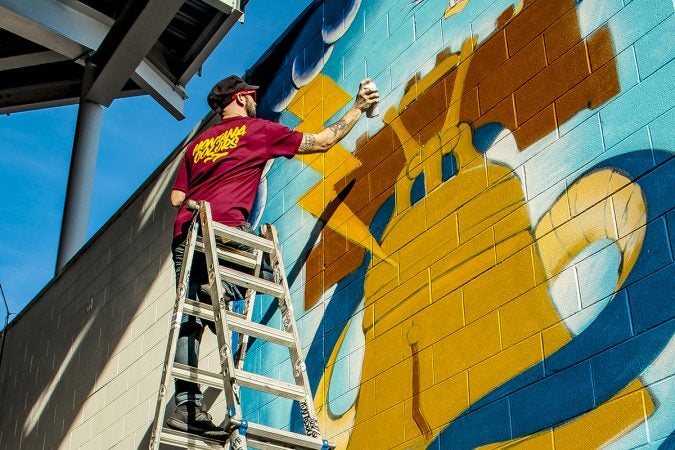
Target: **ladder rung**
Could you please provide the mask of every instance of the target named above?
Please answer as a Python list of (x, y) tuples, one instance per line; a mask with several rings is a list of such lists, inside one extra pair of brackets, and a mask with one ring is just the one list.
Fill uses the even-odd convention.
[(281, 397), (287, 398), (298, 401), (305, 401), (305, 390), (300, 386), (257, 374), (240, 370), (235, 370), (235, 374), (236, 382), (241, 386), (275, 395)]
[(274, 428), (264, 425), (248, 422), (246, 434), (247, 442), (251, 442), (254, 440), (261, 443), (267, 443), (284, 444), (292, 446), (291, 448), (298, 449), (323, 449), (323, 439), (312, 437), (306, 435), (287, 431)]
[[(248, 426), (246, 434), (247, 446), (264, 449), (292, 450), (297, 449), (314, 449), (318, 450), (323, 448), (323, 441), (319, 438), (315, 438), (296, 433), (276, 429), (262, 425), (248, 422)], [(202, 450), (212, 450), (215, 448), (224, 448), (224, 443), (220, 441), (164, 427), (161, 432), (160, 443), (186, 448)]]
[(215, 448), (223, 448), (223, 442), (192, 434), (165, 427), (161, 430), (160, 443), (186, 448), (202, 450), (212, 450)]
[(186, 315), (187, 314), (211, 321), (215, 320), (214, 319), (213, 311), (211, 305), (204, 303), (188, 299), (185, 299), (183, 311)]
[[(299, 401), (305, 401), (305, 393), (303, 387), (264, 376), (241, 370), (235, 370), (235, 377), (236, 381), (240, 386), (272, 394), (277, 396)], [(174, 363), (173, 370), (174, 377), (180, 379), (201, 384), (222, 390), (224, 387), (222, 374), (210, 372), (178, 363)]]
[(295, 342), (292, 334), (272, 327), (249, 321), (244, 318), (232, 316), (228, 313), (228, 327), (233, 331), (264, 340), (273, 343), (285, 346), (290, 348), (294, 346)]
[(225, 238), (227, 240), (232, 240), (269, 253), (274, 250), (274, 244), (269, 240), (243, 231), (236, 228), (213, 222), (213, 230), (217, 236)]
[[(218, 258), (251, 269), (255, 267), (257, 263), (255, 257), (252, 253), (236, 249), (217, 247), (216, 253), (217, 251)], [(195, 249), (203, 254), (205, 251), (204, 245), (201, 237), (198, 237)]]
[[(232, 331), (288, 347), (294, 346), (295, 342), (292, 334), (269, 326), (246, 320), (245, 316), (227, 311), (227, 318), (228, 328)], [(212, 306), (207, 304), (186, 299), (184, 306), (184, 312), (188, 314), (212, 321), (215, 319), (212, 310)]]
[(221, 276), (227, 281), (234, 283), (235, 285), (244, 287), (248, 289), (252, 289), (257, 292), (271, 295), (278, 298), (283, 297), (285, 293), (283, 286), (252, 275), (251, 275), (226, 267), (220, 267), (219, 270)]
[(186, 366), (185, 364), (173, 363), (173, 376), (180, 380), (191, 381), (195, 383), (203, 384), (210, 387), (223, 390), (223, 376), (218, 373), (210, 372), (194, 367)]

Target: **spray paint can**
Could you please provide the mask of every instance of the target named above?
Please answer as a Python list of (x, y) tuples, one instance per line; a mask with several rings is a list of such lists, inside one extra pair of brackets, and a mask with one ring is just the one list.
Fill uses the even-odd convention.
[[(379, 102), (372, 104), (372, 106), (367, 110), (366, 111), (366, 116), (369, 118), (377, 117), (379, 114)], [(364, 87), (372, 91), (377, 90), (377, 88), (374, 82), (371, 81), (364, 86)]]

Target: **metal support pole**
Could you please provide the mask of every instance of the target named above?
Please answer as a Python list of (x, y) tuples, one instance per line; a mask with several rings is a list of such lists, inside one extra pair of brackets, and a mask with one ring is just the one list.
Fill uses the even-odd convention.
[(2, 341), (0, 345), (0, 373), (2, 366), (2, 357), (4, 353), (5, 339), (8, 325), (10, 316), (14, 313), (10, 312), (8, 304), (1, 284), (0, 285), (0, 292), (2, 296), (6, 310), (6, 315), (4, 327), (2, 333)]
[[(97, 155), (99, 145), (102, 120), (103, 106), (87, 100), (83, 94), (79, 107), (69, 173), (57, 258), (56, 273), (57, 275), (85, 242), (89, 215)], [(85, 70), (93, 74), (94, 67), (89, 65)], [(86, 84), (83, 80), (83, 92), (86, 92)]]

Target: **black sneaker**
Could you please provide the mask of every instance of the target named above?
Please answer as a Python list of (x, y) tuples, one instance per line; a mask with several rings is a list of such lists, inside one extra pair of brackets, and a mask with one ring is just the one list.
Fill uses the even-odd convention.
[(199, 406), (193, 403), (185, 403), (177, 407), (173, 415), (167, 421), (167, 425), (173, 429), (214, 439), (225, 440), (229, 435), (223, 429), (212, 422), (212, 417)]
[(204, 303), (211, 304), (210, 288), (210, 284), (204, 284), (200, 286), (200, 287), (198, 295), (199, 297), (199, 301)]

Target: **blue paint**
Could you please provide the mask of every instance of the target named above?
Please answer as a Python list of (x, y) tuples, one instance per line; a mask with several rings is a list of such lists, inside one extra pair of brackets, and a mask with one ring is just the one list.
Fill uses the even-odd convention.
[[(334, 350), (342, 330), (354, 314), (364, 295), (364, 278), (372, 255), (366, 251), (362, 265), (343, 280), (339, 282), (331, 301), (327, 304), (319, 330), (327, 330), (321, 339), (319, 335), (310, 346), (305, 359), (307, 367), (325, 367), (325, 363)], [(392, 196), (383, 202), (371, 221), (370, 226), (371, 232), (376, 240), (380, 242), (385, 228), (393, 214), (395, 206), (394, 197)], [(291, 416), (292, 420), (296, 420), (296, 425), (292, 427), (293, 431), (302, 432), (302, 421), (297, 421), (301, 416), (298, 404), (294, 402)], [(323, 374), (323, 369), (315, 372), (308, 373), (308, 377), (312, 391), (315, 392)], [(336, 324), (343, 324), (338, 328)]]
[(675, 333), (675, 318), (662, 325), (644, 332), (618, 346), (609, 349), (591, 359), (591, 363), (597, 406), (613, 397), (621, 388), (625, 386), (638, 376), (658, 355), (665, 345)]
[(485, 406), (469, 414), (465, 414), (459, 417), (448, 426), (435, 440), (430, 447), (437, 443), (439, 448), (456, 450), (463, 449), (473, 449), (483, 444), (483, 437), (488, 436), (495, 441), (503, 441), (512, 439), (508, 399), (503, 399)]
[(426, 192), (425, 187), (425, 180), (424, 171), (417, 176), (413, 182), (410, 193), (410, 202), (411, 206), (414, 205), (424, 198)]
[[(675, 140), (675, 127), (672, 126), (675, 121), (675, 107), (648, 124), (652, 144), (652, 148), (670, 148)], [(655, 163), (659, 164), (670, 158), (675, 157), (675, 152), (671, 151), (669, 152), (663, 152), (658, 155), (655, 155)]]
[(545, 374), (548, 376), (559, 372), (599, 353), (610, 347), (625, 341), (633, 335), (628, 303), (628, 296), (625, 289), (621, 289), (592, 323), (597, 323), (595, 334), (604, 336), (604, 340), (594, 340), (595, 336), (591, 335), (584, 337), (585, 341), (576, 354), (565, 353), (545, 360)]
[(675, 47), (672, 43), (674, 35), (672, 30), (675, 30), (675, 15), (671, 15), (669, 18), (662, 22), (637, 41), (634, 46), (640, 75), (643, 79), (653, 73), (675, 57)]
[(659, 446), (658, 450), (674, 450), (675, 448), (675, 431), (673, 431), (665, 441)]
[[(633, 319), (633, 324), (636, 334), (641, 332), (670, 318), (675, 316), (675, 302), (673, 298), (675, 295), (675, 265), (672, 264), (633, 285), (628, 289), (631, 312)], [(652, 292), (652, 298), (645, 298), (642, 292)], [(650, 307), (647, 305), (655, 303), (655, 305)]]
[(674, 257), (675, 253), (675, 210), (670, 212), (667, 216), (667, 226), (670, 246), (671, 260), (675, 259)]
[(501, 123), (492, 122), (475, 129), (473, 136), (473, 145), (478, 152), (485, 153), (490, 148), (495, 141), (497, 137), (505, 128)]
[[(477, 413), (493, 405), (509, 400), (513, 403), (513, 438), (519, 438), (560, 424), (570, 418), (584, 414), (613, 396), (644, 371), (663, 350), (675, 332), (675, 322), (671, 305), (675, 304), (675, 290), (672, 285), (675, 274), (675, 265), (671, 264), (640, 283), (630, 287), (628, 294), (629, 305), (634, 324), (643, 327), (647, 323), (665, 323), (628, 339), (618, 346), (616, 342), (625, 336), (625, 330), (617, 333), (607, 332), (614, 326), (622, 327), (621, 323), (625, 322), (625, 302), (620, 300), (625, 291), (612, 301), (585, 330), (557, 352), (545, 359), (544, 363), (548, 370), (544, 379), (532, 385), (542, 367), (538, 364), (491, 392), (446, 428), (437, 438), (444, 448), (471, 448), (506, 439), (504, 432), (483, 427), (488, 423), (505, 420), (508, 414), (497, 410), (490, 416), (477, 418)], [(609, 168), (618, 170), (634, 180), (641, 188), (646, 201), (648, 221), (645, 240), (647, 244), (664, 241), (651, 237), (655, 233), (663, 233), (662, 221), (655, 220), (669, 211), (673, 196), (663, 194), (675, 190), (675, 178), (665, 165), (645, 173), (643, 169), (650, 164), (639, 164), (641, 158), (652, 160), (652, 153), (647, 150), (617, 156), (601, 162), (587, 172)], [(643, 273), (645, 266), (649, 267), (654, 256), (651, 251), (671, 252), (668, 247), (644, 248), (635, 264), (634, 273)], [(655, 156), (664, 158), (664, 151), (655, 151)], [(588, 371), (589, 364), (593, 375), (591, 387)], [(636, 282), (630, 274), (625, 285)], [(594, 392), (592, 401), (588, 392)]]
[[(607, 148), (612, 146), (672, 108), (674, 98), (661, 88), (675, 85), (675, 60), (670, 62), (629, 90), (625, 92), (603, 108), (599, 113), (603, 126), (602, 130)], [(653, 10), (649, 10), (645, 12), (653, 15)], [(613, 33), (614, 37), (623, 33)], [(667, 7), (672, 9), (672, 5)]]
[(489, 395), (489, 399), (485, 398), (476, 402), (470, 406), (466, 413), (474, 411), (485, 407), (489, 404), (511, 394), (515, 391), (523, 388), (543, 379), (544, 377), (545, 370), (543, 362), (539, 362), (511, 382), (501, 386), (492, 391)]
[(446, 181), (458, 173), (457, 162), (455, 155), (452, 152), (443, 156), (442, 161), (442, 181), (444, 182)]
[[(510, 397), (511, 405), (512, 426), (514, 437), (525, 436), (547, 428), (553, 423), (558, 424), (575, 417), (580, 409), (589, 410), (594, 407), (593, 385), (590, 364), (583, 362), (546, 378), (515, 393)], [(531, 403), (536, 399), (536, 407)], [(560, 401), (562, 396), (566, 401)]]
[(635, 267), (626, 281), (626, 285), (630, 286), (634, 283), (666, 266), (672, 262), (669, 251), (663, 251), (669, 247), (665, 216), (657, 218), (647, 225), (651, 228), (651, 233), (645, 236), (644, 242), (642, 248), (641, 253), (645, 255), (645, 259), (644, 264), (639, 267)]
[(280, 118), (282, 123), (289, 128), (294, 129), (304, 121), (289, 110), (285, 110), (281, 112)]

